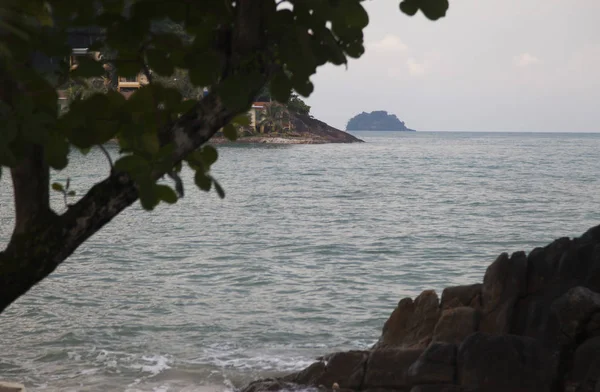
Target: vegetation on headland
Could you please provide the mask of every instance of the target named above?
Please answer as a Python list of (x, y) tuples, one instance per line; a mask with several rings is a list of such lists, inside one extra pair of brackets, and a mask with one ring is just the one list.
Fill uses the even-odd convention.
[(398, 119), (396, 115), (390, 114), (386, 111), (374, 111), (370, 113), (363, 112), (355, 116), (348, 121), (346, 128), (349, 131), (415, 131), (406, 127), (404, 122)]
[[(143, 209), (152, 210), (161, 202), (173, 204), (183, 195), (183, 180), (178, 176), (184, 163), (194, 171), (194, 184), (203, 191), (214, 189), (223, 198), (224, 190), (209, 171), (218, 157), (217, 150), (206, 143), (221, 129), (227, 138), (237, 138), (236, 125), (247, 124), (246, 113), (261, 90), (267, 83), (274, 100), (286, 104), (294, 91), (305, 98), (313, 92), (311, 77), (320, 66), (327, 64), (344, 65), (349, 58), (360, 58), (364, 52), (363, 29), (368, 25), (369, 17), (360, 0), (283, 1), (274, 0), (171, 1), (137, 0), (127, 1), (97, 0), (92, 8), (87, 1), (41, 0), (5, 0), (0, 3), (0, 115), (2, 122), (0, 145), (0, 171), (9, 168), (15, 203), (15, 221), (13, 233), (0, 256), (0, 312), (50, 274), (82, 244), (125, 209), (139, 200)], [(117, 138), (121, 153), (115, 162), (107, 158), (106, 176), (76, 199), (70, 199), (62, 212), (50, 207), (50, 169), (62, 170), (69, 165), (69, 151), (74, 148), (83, 152)], [(67, 83), (105, 76), (110, 72), (103, 65), (114, 67), (120, 77), (134, 77), (142, 71), (150, 82), (127, 98), (116, 92), (96, 93), (73, 100), (65, 114), (59, 113), (57, 89)], [(430, 20), (444, 17), (448, 7), (448, 0), (401, 0), (400, 10), (414, 16), (420, 9)], [(201, 99), (184, 99), (179, 89), (159, 83), (155, 78), (172, 76), (178, 69), (186, 71), (191, 83), (208, 91)], [(82, 55), (75, 70), (68, 64), (73, 48), (64, 43), (70, 35), (87, 38), (86, 51), (104, 53), (103, 59)], [(180, 26), (185, 34), (156, 29), (153, 23), (167, 19)], [(56, 182), (51, 188), (60, 192), (67, 186)], [(158, 181), (166, 177), (173, 181), (171, 186)]]

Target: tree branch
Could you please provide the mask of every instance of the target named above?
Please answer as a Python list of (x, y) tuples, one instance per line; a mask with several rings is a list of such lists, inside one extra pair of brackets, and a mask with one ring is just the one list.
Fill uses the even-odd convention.
[[(26, 200), (17, 208), (18, 229), (4, 252), (0, 252), (0, 312), (49, 274), (68, 257), (85, 241), (138, 199), (138, 191), (132, 178), (126, 173), (112, 171), (109, 177), (91, 188), (87, 194), (60, 216), (41, 213), (49, 211), (49, 172), (39, 151), (32, 151), (31, 159), (14, 169), (15, 198)], [(205, 143), (220, 129), (230, 122), (240, 111), (227, 109), (215, 92), (211, 92), (199, 102), (187, 113), (161, 132), (161, 144), (172, 143), (175, 147), (168, 160), (173, 166)], [(240, 0), (236, 25), (248, 34), (234, 36), (241, 41), (232, 43), (232, 47), (238, 49), (227, 73), (239, 72), (239, 63), (249, 54), (255, 55), (258, 49), (266, 47), (263, 35), (261, 10), (267, 0)], [(254, 97), (268, 81), (275, 68), (268, 64), (261, 64), (261, 79), (255, 91), (250, 91), (246, 97), (248, 108)], [(157, 170), (151, 174), (156, 180), (165, 174), (165, 170)], [(32, 218), (38, 216), (36, 225), (31, 226)]]

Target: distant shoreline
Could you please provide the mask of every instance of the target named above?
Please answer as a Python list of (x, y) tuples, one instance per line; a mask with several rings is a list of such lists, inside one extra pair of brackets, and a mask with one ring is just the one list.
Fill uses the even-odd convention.
[(223, 137), (214, 137), (210, 139), (209, 143), (218, 145), (227, 144), (262, 144), (285, 145), (315, 144), (347, 143), (357, 142), (355, 141), (333, 141), (316, 137), (292, 137), (270, 136), (250, 136), (240, 138), (235, 141), (230, 141)]
[(396, 130), (388, 129), (346, 129), (346, 132), (417, 132), (416, 130), (412, 129), (405, 129), (399, 130), (401, 129)]

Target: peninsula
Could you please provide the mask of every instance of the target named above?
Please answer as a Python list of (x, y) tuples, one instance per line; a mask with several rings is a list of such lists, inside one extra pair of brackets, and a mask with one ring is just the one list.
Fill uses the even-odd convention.
[[(238, 127), (238, 138), (234, 143), (271, 144), (315, 144), (364, 142), (348, 133), (330, 126), (310, 115), (310, 108), (295, 94), (286, 105), (271, 101), (258, 101), (253, 104), (248, 116), (250, 120), (248, 126)], [(224, 144), (229, 142), (221, 132), (211, 139), (212, 144)]]
[(363, 112), (355, 116), (348, 121), (346, 128), (347, 131), (413, 131), (415, 130), (407, 128), (404, 122), (398, 119), (396, 115), (390, 114), (386, 111), (374, 111), (370, 113)]

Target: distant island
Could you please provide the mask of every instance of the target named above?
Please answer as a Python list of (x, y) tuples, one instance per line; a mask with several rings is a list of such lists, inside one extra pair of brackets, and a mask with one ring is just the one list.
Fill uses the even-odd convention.
[(399, 120), (396, 115), (390, 114), (386, 111), (374, 111), (370, 113), (363, 112), (355, 116), (348, 121), (346, 128), (347, 131), (416, 131), (406, 127), (404, 122)]

